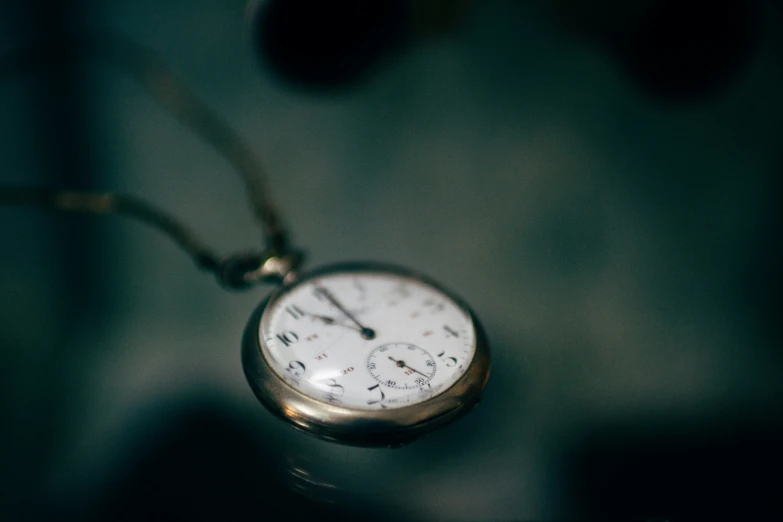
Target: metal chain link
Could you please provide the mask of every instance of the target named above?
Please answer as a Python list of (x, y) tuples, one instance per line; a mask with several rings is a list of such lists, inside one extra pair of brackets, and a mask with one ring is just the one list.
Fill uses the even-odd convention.
[(66, 191), (38, 187), (0, 186), (0, 204), (21, 204), (47, 206), (54, 209), (98, 214), (119, 214), (140, 220), (164, 232), (194, 259), (199, 267), (215, 272), (219, 282), (229, 288), (244, 288), (254, 283), (281, 280), (287, 275), (279, 270), (293, 271), (302, 259), (301, 253), (289, 248), (287, 235), (265, 182), (265, 172), (256, 153), (229, 124), (191, 92), (152, 51), (143, 45), (115, 34), (91, 33), (61, 46), (37, 45), (15, 51), (0, 58), (0, 81), (30, 70), (66, 60), (92, 58), (116, 66), (136, 79), (159, 103), (181, 123), (192, 130), (226, 158), (241, 176), (255, 217), (262, 229), (266, 244), (265, 252), (236, 254), (221, 260), (207, 248), (181, 223), (168, 213), (137, 197), (111, 193), (106, 194)]

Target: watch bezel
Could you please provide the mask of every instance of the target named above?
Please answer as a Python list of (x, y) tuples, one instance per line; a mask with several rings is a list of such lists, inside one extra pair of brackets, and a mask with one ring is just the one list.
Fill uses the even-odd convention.
[[(423, 274), (391, 264), (367, 262), (333, 264), (307, 273), (295, 281), (280, 287), (263, 300), (250, 317), (243, 336), (242, 351), (243, 368), (247, 379), (257, 398), (267, 409), (296, 428), (322, 439), (345, 444), (363, 446), (398, 446), (406, 444), (462, 416), (478, 403), (490, 373), (489, 347), (484, 330), (475, 314), (463, 300)], [(469, 316), (475, 332), (475, 354), (464, 374), (446, 390), (432, 398), (415, 404), (390, 409), (370, 410), (346, 407), (321, 401), (303, 393), (278, 375), (265, 358), (259, 331), (261, 319), (268, 306), (296, 287), (313, 279), (338, 272), (373, 272), (388, 273), (416, 279), (433, 287), (447, 296)]]

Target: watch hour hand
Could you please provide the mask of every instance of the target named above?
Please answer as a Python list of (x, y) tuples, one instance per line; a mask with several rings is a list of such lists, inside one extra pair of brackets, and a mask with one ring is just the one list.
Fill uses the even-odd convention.
[(311, 317), (319, 320), (328, 325), (335, 325), (340, 326), (354, 330), (361, 331), (359, 328), (352, 325), (345, 324), (337, 321), (333, 318), (329, 316), (302, 311), (302, 313)]
[(316, 292), (325, 298), (357, 326), (363, 339), (370, 340), (375, 338), (375, 331), (362, 325), (336, 298), (332, 295), (330, 291), (323, 287), (316, 287)]

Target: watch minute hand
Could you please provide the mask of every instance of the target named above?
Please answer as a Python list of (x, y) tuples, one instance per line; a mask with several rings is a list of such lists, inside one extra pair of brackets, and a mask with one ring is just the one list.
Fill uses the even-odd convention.
[(355, 323), (360, 330), (361, 336), (365, 339), (369, 340), (375, 338), (375, 331), (364, 326), (332, 295), (330, 291), (323, 287), (316, 287), (317, 292), (324, 296), (327, 300), (353, 322)]

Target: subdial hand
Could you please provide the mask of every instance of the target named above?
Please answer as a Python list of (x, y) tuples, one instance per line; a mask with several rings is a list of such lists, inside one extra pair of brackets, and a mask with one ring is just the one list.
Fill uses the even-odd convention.
[(394, 362), (395, 362), (397, 367), (402, 368), (407, 368), (414, 372), (418, 373), (419, 374), (428, 379), (431, 377), (413, 368), (408, 365), (402, 360), (396, 360), (390, 356), (389, 355), (388, 359)]
[(360, 332), (361, 337), (367, 340), (371, 340), (375, 337), (375, 333), (373, 329), (364, 326), (332, 295), (330, 291), (323, 287), (316, 287), (316, 292), (323, 296), (333, 305), (339, 310), (357, 326)]

